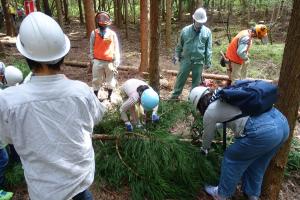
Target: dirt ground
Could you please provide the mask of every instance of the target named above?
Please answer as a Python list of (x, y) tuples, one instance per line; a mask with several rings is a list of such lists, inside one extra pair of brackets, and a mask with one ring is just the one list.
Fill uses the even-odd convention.
[[(129, 38), (126, 39), (124, 30), (118, 30), (114, 28), (118, 34), (122, 49), (121, 53), (122, 61), (121, 66), (128, 66), (138, 68), (140, 63), (139, 36), (138, 25), (131, 25), (129, 29)], [(89, 44), (88, 39), (85, 35), (85, 28), (75, 21), (73, 21), (72, 24), (65, 27), (65, 31), (68, 35), (71, 41), (71, 45), (72, 47), (68, 55), (64, 60), (79, 61), (88, 61)], [(94, 184), (91, 188), (92, 191), (96, 200), (123, 200), (130, 199), (130, 190), (126, 188), (119, 192), (117, 192), (110, 188), (102, 185), (98, 185)], [(280, 196), (280, 200), (300, 200), (300, 173), (296, 173), (285, 180)], [(87, 72), (87, 68), (82, 68), (71, 66), (63, 66), (62, 71), (65, 74), (71, 79), (80, 80), (85, 82), (91, 86), (91, 74)], [(161, 69), (177, 69), (179, 66), (174, 66), (171, 62), (171, 60), (173, 53), (162, 47), (160, 50), (160, 57), (159, 64)], [(175, 76), (163, 75), (161, 96), (164, 100), (169, 97), (173, 88), (174, 82), (176, 78)], [(13, 189), (15, 194), (12, 200), (28, 200), (26, 185), (22, 185)], [(6, 52), (9, 56), (5, 59), (5, 63), (9, 63), (13, 57), (18, 59), (21, 58), (14, 45), (6, 45), (5, 48)], [(138, 77), (140, 76), (135, 72), (120, 72), (117, 77), (119, 85), (129, 78)], [(186, 100), (190, 85), (191, 85), (191, 80), (189, 80), (184, 89), (181, 99)], [(199, 188), (198, 200), (207, 200), (211, 199)], [(187, 127), (183, 126), (176, 127), (176, 132), (186, 132)], [(11, 38), (0, 36), (2, 41), (15, 41), (15, 38)], [(241, 194), (238, 193), (234, 199), (241, 199)], [(299, 136), (299, 124), (296, 131)]]

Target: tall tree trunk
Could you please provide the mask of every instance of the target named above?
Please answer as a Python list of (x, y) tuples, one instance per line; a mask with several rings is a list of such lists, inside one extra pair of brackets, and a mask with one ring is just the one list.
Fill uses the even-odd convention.
[(0, 44), (0, 56), (1, 58), (5, 58), (6, 57), (5, 52), (5, 51), (4, 47), (1, 41)]
[(122, 0), (117, 0), (117, 12), (118, 26), (120, 28), (122, 28), (123, 23), (122, 18)]
[(85, 15), (86, 25), (86, 33), (88, 38), (89, 38), (91, 33), (95, 28), (95, 13), (93, 9), (93, 0), (84, 0), (83, 2)]
[(105, 0), (102, 0), (102, 10), (105, 10)]
[(70, 13), (68, 11), (69, 7), (68, 3), (69, 5), (68, 0), (63, 0), (64, 11), (64, 15), (65, 21), (68, 25), (70, 22), (68, 13)]
[(35, 3), (37, 11), (41, 11), (40, 0), (36, 0)]
[(94, 12), (98, 11), (97, 10), (96, 4), (96, 0), (93, 0), (93, 7), (94, 5), (93, 9), (94, 7)]
[(150, 36), (149, 29), (149, 0), (140, 0), (140, 20), (141, 46), (141, 60), (139, 70), (139, 72), (143, 72), (148, 71), (149, 67), (149, 34)]
[(159, 0), (150, 0), (150, 30), (151, 34), (150, 39), (150, 56), (149, 63), (151, 63), (149, 70), (150, 76), (149, 75), (150, 80), (149, 81), (153, 89), (159, 93), (159, 49), (160, 37), (159, 32), (160, 26), (159, 28), (160, 22), (159, 24), (160, 19), (159, 18), (160, 10), (159, 6), (161, 5)]
[(129, 26), (128, 21), (128, 0), (124, 0), (125, 15), (125, 25), (126, 37), (128, 40), (128, 24)]
[(299, 38), (300, 32), (300, 0), (294, 0), (292, 12), (288, 30), (286, 42), (280, 74), (279, 83), (279, 100), (276, 106), (287, 118), (288, 120), (291, 132), (287, 141), (272, 160), (268, 168), (264, 178), (263, 189), (263, 199), (270, 200), (275, 200), (279, 199), (279, 194), (284, 176), (284, 172), (287, 161), (292, 139), (298, 111), (300, 99), (300, 94), (299, 90), (300, 86), (300, 78), (299, 80), (300, 72), (300, 42)]
[(12, 26), (13, 26), (11, 16), (8, 11), (8, 4), (6, 0), (1, 0), (1, 2), (3, 10), (4, 18), (5, 18), (6, 34), (9, 36), (14, 36), (14, 32)]
[(48, 0), (43, 0), (43, 6), (45, 14), (46, 14), (51, 17), (52, 17), (52, 13), (50, 8)]
[(56, 8), (57, 8), (57, 12), (58, 22), (63, 29), (63, 24), (64, 26), (63, 21), (63, 17), (62, 13), (61, 0), (55, 0)]
[(172, 26), (171, 22), (172, 14), (172, 0), (166, 0), (166, 26), (165, 24), (166, 29), (165, 36), (166, 46), (168, 49), (171, 48), (171, 39), (172, 37), (171, 32)]
[(83, 24), (84, 23), (84, 19), (83, 15), (82, 8), (81, 0), (77, 0), (78, 4), (80, 19), (80, 24)]
[(178, 5), (178, 21), (181, 21), (183, 18), (184, 11), (183, 4), (183, 0), (179, 0)]
[(195, 10), (196, 9), (200, 7), (203, 7), (203, 0), (196, 0), (195, 6)]

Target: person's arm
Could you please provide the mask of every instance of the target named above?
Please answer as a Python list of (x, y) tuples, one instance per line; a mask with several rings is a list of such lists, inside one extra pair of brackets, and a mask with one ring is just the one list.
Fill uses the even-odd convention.
[(214, 140), (216, 130), (216, 126), (217, 122), (215, 117), (211, 114), (214, 114), (206, 111), (203, 117), (203, 129), (204, 127), (202, 138), (203, 142), (202, 145), (203, 149), (210, 149), (213, 138)]
[(249, 36), (245, 36), (239, 39), (237, 52), (238, 56), (244, 60), (245, 61), (249, 59), (248, 54), (248, 49), (251, 41)]
[(177, 45), (175, 49), (175, 56), (179, 59), (181, 58), (181, 54), (183, 49), (184, 42), (183, 35), (183, 29), (180, 34), (180, 37), (179, 37)]
[(206, 43), (205, 56), (205, 64), (207, 68), (211, 67), (212, 63), (211, 59), (212, 61), (212, 35), (210, 31), (209, 36), (209, 37)]
[(114, 42), (115, 52), (114, 63), (115, 67), (119, 67), (120, 63), (120, 47), (118, 38), (115, 32), (114, 35)]
[(94, 121), (94, 125), (98, 124), (102, 119), (106, 111), (106, 110), (105, 106), (101, 103), (100, 102), (99, 100), (93, 92), (91, 89), (90, 94), (90, 106), (89, 104), (90, 111), (92, 115)]
[[(1, 109), (7, 107), (7, 104), (6, 106), (5, 101), (1, 101), (0, 105), (0, 142), (1, 146), (3, 147), (7, 144), (12, 144), (12, 141), (9, 135), (10, 132), (8, 131), (10, 130), (8, 120), (9, 122), (8, 117), (7, 113), (8, 113), (6, 109)], [(0, 91), (1, 93), (1, 89)]]

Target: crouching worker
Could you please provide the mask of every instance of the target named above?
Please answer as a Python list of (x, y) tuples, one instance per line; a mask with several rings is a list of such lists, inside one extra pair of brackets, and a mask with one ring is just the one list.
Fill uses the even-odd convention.
[[(249, 200), (258, 200), (261, 192), (261, 187), (264, 174), (272, 158), (288, 137), (289, 131), (289, 126), (286, 117), (274, 107), (257, 116), (248, 116), (242, 117), (227, 123), (227, 127), (231, 129), (234, 133), (236, 138), (234, 143), (229, 146), (225, 152), (222, 164), (221, 175), (218, 186), (206, 186), (204, 190), (216, 200), (225, 200), (234, 194), (237, 185), (242, 179), (242, 191), (247, 195)], [(224, 122), (233, 118), (241, 114), (241, 110), (237, 107), (233, 106), (218, 99), (212, 102), (210, 100), (213, 94), (208, 88), (199, 86), (195, 88), (190, 92), (189, 99), (203, 116), (203, 125), (204, 129), (203, 138), (203, 143), (201, 149), (203, 153), (207, 154), (210, 147), (216, 131), (216, 124)]]
[(27, 183), (30, 200), (65, 200), (69, 199), (78, 200), (93, 200), (92, 195), (87, 188), (93, 183), (95, 169), (94, 152), (91, 137), (94, 125), (98, 123), (102, 118), (105, 110), (88, 85), (79, 81), (69, 80), (65, 75), (61, 74), (60, 68), (66, 55), (70, 49), (70, 42), (56, 21), (50, 17), (40, 12), (32, 12), (22, 22), (16, 44), (18, 50), (25, 58), (33, 74), (29, 81), (16, 87), (10, 87), (0, 92), (0, 140), (6, 143), (13, 144), (20, 157), (24, 171), (25, 179)]
[[(23, 75), (21, 71), (17, 68), (13, 66), (11, 66), (5, 67), (4, 63), (0, 62), (0, 88), (3, 89), (10, 87), (8, 86), (13, 86), (23, 81)], [(5, 181), (5, 170), (9, 160), (9, 157), (6, 148), (6, 144), (1, 141), (0, 142), (0, 200), (8, 200), (12, 198), (13, 194), (12, 192), (8, 192), (4, 191)], [(2, 91), (1, 89), (0, 92)]]
[(142, 125), (139, 117), (144, 117), (145, 115), (144, 111), (152, 111), (152, 122), (159, 122), (159, 117), (157, 114), (159, 100), (159, 96), (147, 83), (141, 80), (135, 79), (128, 79), (121, 87), (121, 94), (124, 100), (126, 99), (124, 103), (120, 107), (121, 118), (125, 123), (127, 131), (133, 131), (133, 127), (127, 115), (128, 110), (129, 111), (133, 124), (139, 127), (143, 126)]

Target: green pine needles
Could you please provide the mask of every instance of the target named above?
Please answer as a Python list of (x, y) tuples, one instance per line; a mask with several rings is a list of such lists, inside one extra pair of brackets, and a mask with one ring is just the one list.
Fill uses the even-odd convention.
[(109, 134), (118, 136), (119, 139), (102, 142), (95, 142), (94, 146), (96, 155), (96, 180), (105, 181), (110, 185), (116, 188), (121, 188), (125, 185), (131, 189), (131, 198), (134, 199), (184, 199), (191, 199), (195, 198), (205, 183), (217, 183), (220, 157), (218, 153), (213, 153), (207, 158), (201, 155), (198, 147), (193, 145), (189, 142), (181, 141), (179, 137), (172, 135), (169, 131), (175, 124), (185, 121), (192, 112), (192, 107), (186, 102), (181, 103), (180, 102), (161, 102), (159, 113), (162, 116), (160, 122), (156, 124), (149, 123), (144, 129), (137, 129), (132, 133), (126, 133), (122, 123), (119, 118), (117, 111), (108, 113), (103, 120), (95, 129), (95, 133)]

